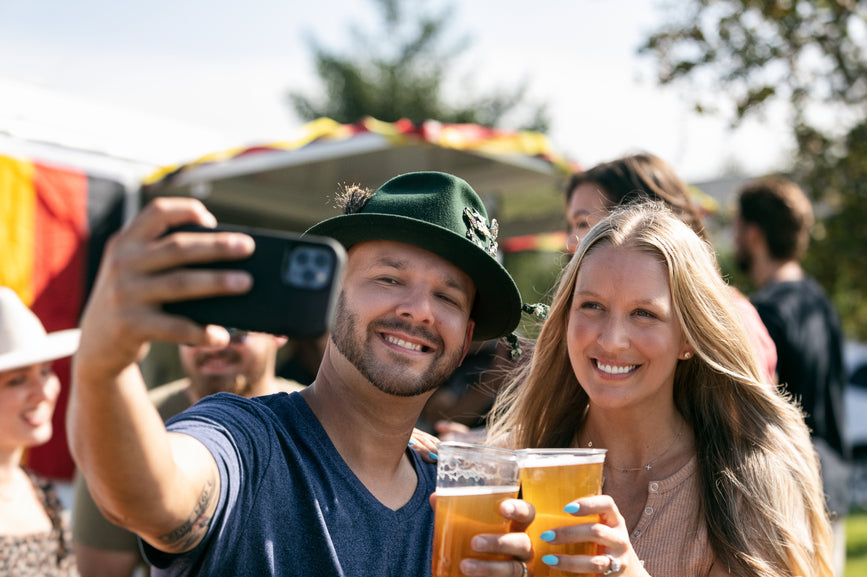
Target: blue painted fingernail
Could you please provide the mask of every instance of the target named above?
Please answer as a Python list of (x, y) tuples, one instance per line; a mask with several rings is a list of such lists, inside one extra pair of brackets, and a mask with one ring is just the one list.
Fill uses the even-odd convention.
[(547, 530), (540, 535), (540, 539), (546, 542), (549, 542), (555, 539), (556, 535), (554, 531), (551, 530)]
[(580, 509), (579, 505), (572, 503), (570, 503), (564, 507), (564, 512), (571, 514), (577, 513)]
[(415, 442), (411, 440), (408, 442), (408, 446), (412, 446), (415, 445)]
[(439, 460), (438, 459), (438, 455), (436, 453), (430, 452), (429, 451), (428, 456), (435, 461)]
[(544, 564), (551, 566), (557, 566), (559, 563), (559, 558), (554, 555), (544, 555), (541, 559)]

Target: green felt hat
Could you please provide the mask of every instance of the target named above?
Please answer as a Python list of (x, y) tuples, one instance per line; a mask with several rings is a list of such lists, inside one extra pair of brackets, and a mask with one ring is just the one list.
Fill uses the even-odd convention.
[(372, 240), (387, 240), (409, 244), (429, 251), (447, 260), (465, 272), (474, 281), (477, 292), (471, 315), (475, 321), (474, 340), (484, 340), (509, 335), (517, 326), (521, 317), (521, 296), (513, 279), (497, 259), (496, 220), (489, 226), (486, 210), (480, 198), (467, 182), (455, 176), (439, 172), (416, 172), (397, 176), (384, 184), (355, 212), (331, 218), (313, 226), (305, 233), (331, 237), (342, 243), (347, 249), (360, 242)]

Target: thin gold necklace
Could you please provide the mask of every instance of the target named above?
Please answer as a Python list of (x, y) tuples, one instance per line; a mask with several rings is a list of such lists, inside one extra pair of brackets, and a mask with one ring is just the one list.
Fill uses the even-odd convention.
[[(682, 421), (680, 429), (671, 442), (664, 450), (649, 461), (645, 465), (636, 467), (620, 467), (612, 464), (606, 460), (603, 466), (609, 468), (625, 473), (645, 470), (650, 471), (657, 460), (659, 459), (669, 452), (681, 436), (684, 430), (685, 422)], [(587, 444), (588, 449), (594, 447), (591, 439)]]

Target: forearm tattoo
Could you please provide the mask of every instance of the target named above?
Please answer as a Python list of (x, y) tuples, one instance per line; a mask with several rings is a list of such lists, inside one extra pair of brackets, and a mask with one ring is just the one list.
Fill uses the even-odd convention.
[(207, 531), (212, 518), (209, 514), (213, 502), (216, 497), (215, 489), (216, 483), (212, 476), (203, 486), (198, 500), (188, 520), (168, 534), (160, 537), (160, 541), (172, 550), (183, 551), (189, 550), (198, 543)]

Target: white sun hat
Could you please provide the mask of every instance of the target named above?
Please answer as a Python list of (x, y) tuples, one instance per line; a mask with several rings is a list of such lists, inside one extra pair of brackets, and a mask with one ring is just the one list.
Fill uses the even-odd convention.
[(62, 330), (47, 334), (42, 323), (34, 313), (24, 304), (13, 290), (7, 287), (0, 287), (0, 371), (4, 371), (29, 366), (70, 356), (77, 350), (81, 331), (77, 329)]

